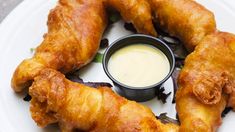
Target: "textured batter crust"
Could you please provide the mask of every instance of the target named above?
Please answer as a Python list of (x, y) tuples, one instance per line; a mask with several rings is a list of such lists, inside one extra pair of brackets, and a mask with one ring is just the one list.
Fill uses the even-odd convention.
[(104, 132), (142, 132), (161, 132), (170, 131), (175, 132), (179, 129), (176, 125), (172, 124), (163, 124), (155, 118), (155, 116), (150, 109), (133, 101), (130, 101), (116, 94), (109, 88), (105, 87), (101, 87), (97, 89), (93, 88), (77, 83), (72, 82), (66, 79), (64, 75), (54, 70), (50, 69), (43, 69), (40, 73), (35, 79), (32, 85), (29, 90), (31, 97), (32, 95), (31, 107), (30, 107), (32, 116), (33, 118), (39, 126), (44, 127), (51, 123), (58, 122), (60, 126), (62, 131), (68, 132), (77, 129), (81, 130), (86, 131), (98, 132), (102, 130)]
[(102, 0), (81, 0), (77, 1), (71, 0), (60, 0), (58, 6), (49, 13), (48, 20), (48, 33), (44, 35), (44, 39), (40, 46), (36, 50), (35, 54), (33, 58), (24, 60), (17, 68), (13, 76), (12, 81), (12, 87), (16, 92), (20, 92), (24, 88), (30, 86), (31, 82), (36, 75), (45, 67), (52, 68), (60, 71), (64, 73), (70, 72), (83, 66), (90, 62), (97, 52), (99, 48), (100, 41), (106, 26), (106, 15), (104, 7)]
[(155, 20), (161, 28), (167, 32), (171, 35), (179, 38), (184, 44), (188, 51), (192, 52), (194, 49), (205, 36), (212, 33), (216, 31), (216, 23), (214, 18), (214, 14), (208, 10), (204, 7), (193, 0), (149, 0), (150, 3), (155, 14)]

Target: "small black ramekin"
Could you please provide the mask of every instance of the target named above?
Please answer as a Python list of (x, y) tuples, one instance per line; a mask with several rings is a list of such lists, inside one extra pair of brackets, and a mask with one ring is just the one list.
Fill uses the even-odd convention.
[[(112, 80), (115, 86), (114, 88), (116, 92), (122, 96), (123, 96), (130, 100), (134, 100), (140, 102), (146, 101), (151, 99), (155, 97), (156, 95), (156, 91), (171, 75), (174, 69), (175, 65), (175, 59), (172, 51), (171, 50), (164, 42), (157, 38), (146, 35), (139, 34), (135, 34), (133, 35), (127, 36), (119, 39), (112, 43), (107, 49), (104, 54), (103, 61), (103, 68), (108, 77)], [(110, 58), (115, 51), (119, 50), (119, 49), (132, 44), (145, 44), (153, 46), (159, 49), (165, 54), (169, 61), (170, 65), (170, 70), (167, 76), (162, 80), (153, 85), (145, 87), (133, 87), (123, 84), (114, 78), (110, 73), (108, 69), (108, 63)]]

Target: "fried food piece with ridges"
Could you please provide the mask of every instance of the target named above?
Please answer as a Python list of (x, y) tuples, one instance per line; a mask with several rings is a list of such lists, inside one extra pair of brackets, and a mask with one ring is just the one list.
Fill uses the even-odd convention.
[(185, 89), (179, 88), (181, 89), (177, 92), (176, 101), (176, 110), (177, 108), (178, 115), (180, 122), (180, 126), (179, 131), (182, 132), (215, 132), (217, 129), (222, 123), (221, 114), (225, 108), (227, 102), (227, 96), (225, 95), (222, 96), (220, 101), (216, 104), (212, 105), (205, 104), (201, 102), (196, 98), (194, 94), (185, 92)]
[(217, 127), (221, 124), (221, 114), (227, 104), (229, 106), (235, 108), (234, 94), (235, 86), (235, 35), (229, 33), (221, 32), (216, 32), (216, 33), (206, 36), (189, 56), (185, 59), (185, 65), (182, 70), (180, 74), (178, 83), (180, 88), (177, 94), (176, 101), (177, 109), (179, 117), (181, 124), (180, 130), (188, 130), (209, 131), (207, 132), (216, 131)]
[(37, 47), (36, 51), (33, 57), (25, 60), (19, 65), (14, 73), (12, 80), (12, 87), (16, 92), (20, 92), (24, 88), (30, 86), (33, 79), (39, 72), (42, 69), (46, 67), (55, 69), (65, 73), (75, 70), (85, 65), (90, 62), (98, 51), (100, 42), (107, 23), (105, 9), (103, 2), (103, 0), (60, 0), (58, 4), (50, 13), (48, 17), (48, 33), (44, 37), (43, 41), (39, 47)]
[(155, 13), (155, 20), (156, 22), (160, 27), (162, 29), (169, 33), (169, 34), (178, 38), (181, 40), (189, 52), (192, 52), (194, 49), (205, 36), (209, 34), (214, 33), (216, 30), (216, 24), (214, 16), (215, 15), (204, 7), (193, 0), (148, 0), (154, 13)]
[(133, 24), (138, 32), (141, 33), (151, 35), (153, 36), (157, 36), (157, 33), (154, 28), (152, 21), (152, 15), (150, 6), (147, 0), (105, 0), (107, 1), (107, 5), (114, 8), (115, 9), (120, 12), (121, 15), (126, 22), (129, 22)]
[(66, 132), (71, 131), (77, 129), (85, 131), (94, 131), (92, 132), (104, 131), (111, 132), (109, 131), (122, 132), (142, 132), (146, 131), (151, 132), (174, 132), (178, 131), (178, 126), (171, 124), (163, 124), (155, 118), (155, 116), (150, 109), (133, 101), (130, 101), (114, 93), (110, 88), (106, 87), (92, 88), (78, 83), (72, 82), (66, 79), (64, 75), (52, 69), (43, 69), (37, 77), (36, 76), (32, 85), (29, 90), (30, 95), (32, 96), (31, 105), (31, 111), (32, 117), (39, 126), (44, 127), (51, 123), (55, 123), (58, 122), (60, 126), (62, 131)]

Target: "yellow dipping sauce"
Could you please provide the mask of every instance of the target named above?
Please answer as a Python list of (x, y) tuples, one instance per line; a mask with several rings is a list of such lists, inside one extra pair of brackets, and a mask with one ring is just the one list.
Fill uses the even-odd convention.
[(170, 70), (170, 65), (168, 60), (165, 54), (160, 50), (152, 46), (143, 44), (134, 44), (122, 48), (116, 51), (111, 57), (108, 63), (108, 69), (111, 75), (118, 81), (126, 85), (134, 87), (143, 87), (153, 85), (159, 82), (166, 77)]

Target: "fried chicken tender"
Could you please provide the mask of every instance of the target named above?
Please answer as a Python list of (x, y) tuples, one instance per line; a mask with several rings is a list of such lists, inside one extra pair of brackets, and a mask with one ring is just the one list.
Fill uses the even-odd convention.
[(208, 10), (201, 5), (197, 3), (193, 0), (148, 0), (151, 6), (151, 7), (155, 14), (155, 20), (162, 30), (164, 30), (170, 34), (171, 35), (177, 37), (182, 41), (189, 52), (193, 51), (196, 45), (198, 45), (201, 40), (207, 35), (212, 33), (216, 31), (216, 24), (213, 13)]
[(30, 86), (33, 79), (41, 70), (46, 67), (55, 69), (65, 73), (75, 70), (85, 65), (91, 61), (97, 52), (104, 31), (107, 23), (106, 19), (106, 15), (104, 7), (102, 0), (60, 0), (56, 8), (51, 11), (48, 18), (48, 33), (44, 37), (43, 41), (39, 47), (37, 47), (36, 52), (33, 57), (34, 58), (24, 60), (17, 68), (13, 76), (12, 81), (12, 87), (16, 92), (20, 92), (24, 88)]
[[(217, 32), (204, 38), (201, 42), (196, 48), (195, 51), (188, 56), (185, 61), (185, 65), (180, 74), (179, 79), (179, 85), (184, 88), (190, 88), (190, 90), (199, 100), (205, 104), (214, 104), (218, 103), (221, 99), (222, 91), (228, 94), (232, 93), (235, 88), (235, 56), (235, 35), (227, 33), (221, 32)], [(229, 101), (232, 102), (234, 101)], [(228, 103), (231, 104), (233, 103)], [(229, 105), (232, 106), (234, 105)]]
[(148, 34), (148, 35), (157, 36), (157, 32), (155, 30), (152, 22), (152, 18), (151, 9), (149, 3), (148, 4), (147, 0), (105, 0), (107, 1), (107, 5), (114, 8), (119, 11), (121, 15), (126, 22), (130, 22), (133, 23), (133, 24), (139, 33)]
[(29, 92), (32, 97), (31, 104), (30, 108), (32, 117), (39, 126), (44, 127), (49, 124), (58, 122), (60, 127), (63, 132), (68, 132), (72, 131), (76, 129), (86, 131), (90, 131), (94, 132), (103, 131), (112, 132), (110, 131), (119, 132), (173, 132), (178, 131), (178, 126), (171, 124), (163, 124), (155, 118), (154, 114), (152, 113), (150, 109), (133, 101), (130, 101), (114, 93), (111, 89), (107, 87), (93, 88), (78, 83), (72, 82), (66, 79), (64, 75), (52, 69), (43, 69), (37, 77), (36, 76), (32, 85), (29, 89)]
[(226, 97), (224, 94), (221, 99), (218, 103), (214, 105), (210, 105), (204, 104), (197, 99), (193, 94), (189, 92), (187, 93), (185, 89), (181, 90), (184, 88), (180, 88), (180, 91), (177, 92), (177, 95), (176, 102), (177, 100), (176, 107), (180, 121), (180, 127), (179, 131), (182, 132), (215, 132), (217, 129), (221, 124), (222, 123), (221, 114), (225, 108), (226, 104)]
[(185, 59), (185, 65), (182, 70), (179, 77), (179, 85), (180, 89), (177, 93), (176, 101), (177, 109), (179, 116), (181, 124), (180, 130), (185, 131), (189, 130), (202, 131), (206, 131), (210, 132), (215, 131), (220, 124), (221, 120), (221, 114), (224, 109), (226, 105), (226, 101), (228, 100), (228, 106), (234, 107), (235, 103), (234, 99), (235, 79), (235, 35), (229, 33), (221, 32), (216, 32), (216, 33), (206, 36), (189, 56)]

